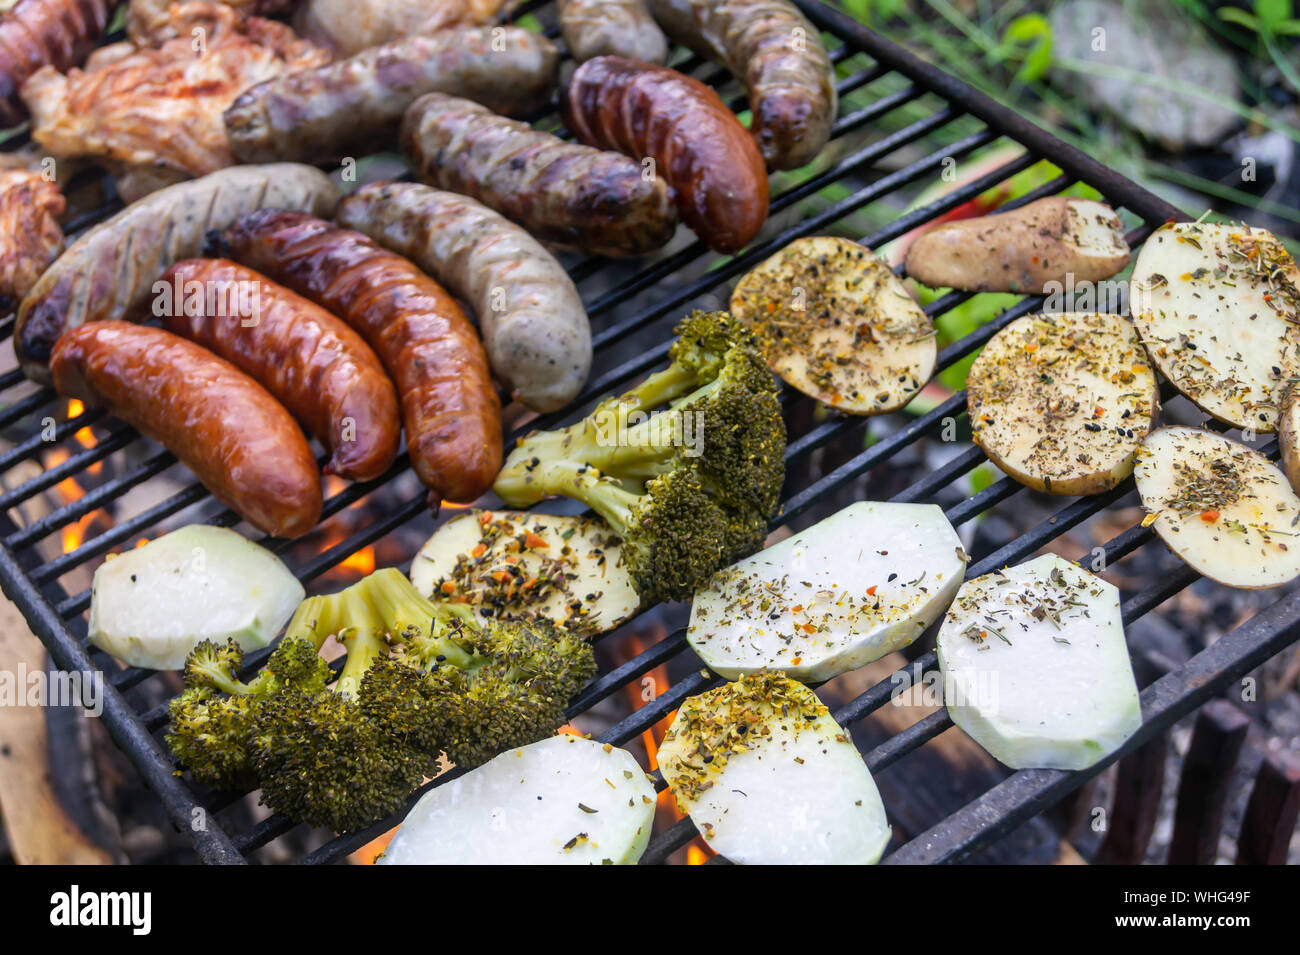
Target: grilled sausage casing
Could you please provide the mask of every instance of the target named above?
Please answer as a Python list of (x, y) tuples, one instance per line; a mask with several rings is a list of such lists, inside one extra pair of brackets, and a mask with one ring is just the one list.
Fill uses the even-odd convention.
[(668, 56), (668, 45), (666, 37), (652, 18), (644, 0), (558, 0), (559, 22), (564, 39), (574, 59), (579, 62), (603, 55), (614, 55), (656, 64), (664, 64)]
[(222, 235), (222, 244), (234, 258), (274, 278), (345, 320), (373, 347), (396, 384), (413, 468), (423, 483), (445, 499), (466, 504), (487, 491), (500, 468), (503, 448), (499, 403), (483, 348), (475, 331), (455, 300), (410, 262), (382, 248), (363, 235), (304, 214), (267, 210), (243, 218)]
[(395, 140), (407, 105), (425, 93), (443, 92), (472, 99), (502, 114), (527, 114), (548, 102), (557, 77), (559, 54), (553, 43), (541, 36), (516, 27), (446, 29), (430, 36), (417, 36), (369, 49), (349, 58), (315, 69), (294, 72), (260, 83), (241, 94), (223, 114), (233, 154), (242, 162), (281, 160), (320, 161), (375, 152), (376, 144)]
[(674, 190), (680, 216), (711, 249), (733, 253), (756, 236), (768, 215), (769, 189), (764, 162), (754, 140), (711, 88), (670, 68), (607, 56), (589, 60), (576, 70), (562, 99), (563, 120), (582, 142), (637, 157), (652, 156), (658, 172)]
[(643, 175), (640, 164), (624, 155), (567, 142), (524, 123), (504, 118), (469, 100), (433, 93), (420, 98), (407, 110), (402, 129), (402, 149), (419, 176), (433, 186), (473, 197), (525, 227), (531, 235), (543, 240), (573, 246), (591, 253), (614, 256), (642, 254), (664, 245), (674, 234), (677, 218), (670, 191), (661, 178)]
[(223, 229), (244, 214), (263, 207), (303, 210), (328, 216), (338, 201), (338, 190), (324, 173), (303, 164), (232, 167), (154, 192), (79, 237), (40, 278), (21, 303), (16, 320), (14, 346), (25, 374), (42, 383), (49, 383), (47, 363), (55, 342), (64, 331), (90, 321), (127, 319), (137, 312), (151, 293), (156, 278), (173, 262), (200, 254), (208, 231)]
[(838, 105), (833, 68), (819, 32), (789, 0), (651, 0), (654, 15), (671, 36), (701, 55), (724, 64), (731, 73), (746, 84), (753, 115), (752, 129), (769, 169), (794, 169), (809, 163), (828, 142)]
[(116, 4), (113, 0), (19, 0), (0, 20), (0, 127), (11, 127), (28, 119), (28, 111), (19, 94), (23, 83), (42, 66), (49, 65), (61, 72), (81, 63), (103, 36), (110, 15)]
[(283, 538), (306, 534), (318, 522), (323, 502), (318, 468), (303, 433), (291, 416), (265, 389), (234, 366), (200, 346), (160, 329), (115, 321), (103, 321), (72, 329), (58, 341), (50, 361), (54, 385), (59, 394), (101, 406), (165, 447), (190, 468), (214, 496), (260, 530)]
[(523, 229), (471, 198), (413, 183), (375, 183), (356, 190), (340, 205), (337, 220), (412, 260), (474, 308), (494, 371), (511, 387), (513, 396), (536, 411), (555, 411), (578, 395), (590, 369), (592, 350), (589, 320), (573, 282), (552, 255)]
[(162, 312), (164, 328), (210, 349), (258, 381), (332, 454), (324, 470), (355, 480), (370, 480), (383, 474), (396, 458), (400, 441), (398, 402), (394, 387), (373, 351), (347, 324), (310, 301), (250, 269), (223, 259), (188, 259), (172, 265), (160, 279), (154, 312)]

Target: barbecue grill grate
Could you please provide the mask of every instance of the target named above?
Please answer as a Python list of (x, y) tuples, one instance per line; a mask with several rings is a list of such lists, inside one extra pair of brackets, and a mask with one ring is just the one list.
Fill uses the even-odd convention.
[[(1044, 158), (1064, 171), (1059, 178), (1014, 201), (1017, 205), (1087, 182), (1138, 225), (1127, 236), (1134, 247), (1179, 211), (1096, 161), (826, 6), (799, 0), (799, 5), (825, 35), (840, 73), (841, 115), (833, 128), (836, 141), (906, 109), (924, 115), (840, 157), (812, 176), (784, 175), (774, 178), (773, 218), (760, 241), (735, 258), (713, 257), (698, 241), (639, 267), (607, 292), (589, 291), (614, 266), (595, 257), (570, 267), (594, 322), (596, 355), (594, 376), (571, 409), (530, 424), (542, 427), (573, 419), (596, 398), (637, 378), (665, 359), (674, 319), (795, 238), (829, 232), (851, 235), (873, 249), (983, 193)], [(0, 427), (21, 436), (0, 457), (0, 476), (94, 424), (99, 427), (93, 447), (71, 444), (68, 459), (0, 493), (0, 582), (63, 670), (107, 669), (103, 721), (181, 829), (191, 833), (201, 859), (213, 863), (238, 863), (294, 826), (274, 816), (240, 833), (225, 829), (218, 814), (231, 798), (191, 791), (156, 737), (166, 721), (164, 707), (138, 713), (123, 695), (155, 674), (114, 667), (85, 641), (89, 592), (67, 593), (61, 578), (116, 548), (122, 548), (176, 514), (212, 499), (196, 482), (48, 561), (37, 551), (41, 542), (167, 470), (176, 460), (165, 450), (121, 466), (113, 478), (24, 528), (10, 520), (10, 509), (123, 453), (139, 436), (93, 409), (56, 425), (53, 444), (40, 433), (42, 417), (56, 415), (63, 405), (49, 389), (34, 390), (14, 371), (0, 376)], [(951, 862), (991, 842), (1072, 791), (1124, 752), (1134, 749), (1300, 636), (1300, 594), (1292, 592), (1142, 692), (1144, 727), (1121, 751), (1085, 773), (1022, 770), (887, 857), (890, 862)], [(866, 419), (832, 417), (791, 436), (788, 453), (791, 475), (778, 525), (798, 520), (834, 492), (965, 414), (960, 393), (865, 447)], [(959, 160), (998, 142), (1018, 142), (1026, 153), (925, 207), (908, 213), (868, 236), (852, 235), (845, 218), (884, 197), (942, 173), (947, 159)], [(992, 553), (976, 554), (967, 577), (1022, 560), (1133, 491), (1131, 480), (1108, 494), (1066, 502), (1054, 516)], [(293, 570), (307, 584), (420, 514), (425, 507), (422, 490)], [(570, 715), (581, 714), (669, 659), (691, 652), (681, 629), (598, 677), (574, 702)], [(722, 682), (699, 667), (601, 735), (602, 741), (623, 745), (671, 713), (684, 698)], [(864, 754), (870, 769), (880, 771), (953, 726), (942, 708)], [(894, 497), (899, 501), (928, 502), (985, 461), (971, 446)], [(941, 350), (938, 367), (947, 368), (977, 349), (1009, 321), (1042, 308), (1042, 298), (1027, 297), (972, 334)], [(1198, 578), (1186, 567), (1162, 579), (1148, 581), (1122, 604), (1129, 624)], [(946, 510), (957, 527), (1026, 491), (1005, 477)], [(394, 824), (392, 818), (359, 832), (336, 837), (301, 861), (315, 863), (338, 861)], [(326, 500), (323, 520), (357, 503), (410, 469), (404, 457), (379, 480), (348, 487)], [(888, 701), (893, 684), (886, 679), (833, 713), (841, 725), (861, 719)], [(654, 836), (644, 861), (661, 861), (697, 834), (688, 819)], [(1135, 525), (1104, 544), (1105, 558), (1113, 563), (1151, 540), (1152, 531)], [(815, 453), (846, 438), (856, 441), (856, 453), (824, 474), (809, 462)], [(739, 89), (721, 69), (690, 57), (677, 66), (729, 94)], [(815, 197), (823, 207), (778, 231), (780, 213)], [(972, 297), (951, 292), (926, 307), (935, 318)], [(117, 211), (108, 203), (74, 223), (82, 229)], [(239, 518), (210, 506), (202, 519), (230, 526)], [(930, 672), (938, 666), (932, 649), (909, 665)], [(549, 5), (533, 1), (520, 10), (550, 17)], [(195, 810), (207, 813), (208, 826), (194, 830)], [(13, 335), (13, 318), (0, 323), (0, 337)], [(947, 129), (949, 136), (939, 147), (927, 139)], [(284, 553), (289, 543), (270, 540), (271, 549)], [(1275, 441), (1261, 449), (1276, 456)], [(877, 84), (888, 88), (866, 99)]]

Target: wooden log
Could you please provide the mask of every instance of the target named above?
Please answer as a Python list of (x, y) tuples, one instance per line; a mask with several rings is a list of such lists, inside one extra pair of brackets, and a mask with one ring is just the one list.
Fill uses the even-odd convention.
[(1250, 724), (1249, 717), (1225, 700), (1217, 699), (1206, 704), (1197, 716), (1190, 746), (1182, 768), (1175, 809), (1174, 828), (1167, 860), (1168, 864), (1212, 865), (1216, 858), (1228, 786)]
[(1300, 815), (1300, 760), (1290, 753), (1283, 751), (1266, 755), (1257, 774), (1238, 838), (1236, 863), (1240, 865), (1282, 865), (1287, 863), (1289, 846)]

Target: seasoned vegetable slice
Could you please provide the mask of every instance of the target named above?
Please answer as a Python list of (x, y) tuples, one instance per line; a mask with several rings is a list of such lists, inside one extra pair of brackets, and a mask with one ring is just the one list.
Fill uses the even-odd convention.
[(974, 440), (1005, 473), (1035, 490), (1062, 495), (1093, 494), (1112, 488), (1131, 473), (1137, 449), (1153, 425), (1158, 408), (1158, 391), (1154, 370), (1131, 322), (1119, 315), (1094, 313), (1022, 316), (997, 333), (978, 356), (967, 379), (967, 398)]
[(104, 562), (94, 574), (88, 632), (91, 642), (129, 665), (157, 669), (180, 669), (194, 646), (206, 639), (223, 645), (229, 637), (245, 650), (267, 646), (276, 636), (305, 596), (304, 588), (278, 557), (229, 528), (190, 524)]
[(947, 607), (962, 580), (966, 557), (960, 540), (941, 509), (935, 505), (857, 502), (813, 526), (719, 572), (694, 598), (687, 640), (712, 670), (729, 678), (766, 669), (780, 669), (799, 681), (819, 682), (861, 666), (912, 643)]
[(659, 767), (684, 812), (688, 813), (712, 848), (732, 862), (750, 864), (874, 864), (890, 839), (890, 830), (874, 779), (850, 739), (810, 689), (779, 674), (759, 672), (689, 699), (682, 704), (658, 752)]
[(465, 775), (429, 791), (414, 805), (378, 863), (383, 864), (515, 864), (635, 864), (643, 853), (651, 832), (656, 801), (654, 788), (630, 752), (573, 735), (561, 735), (505, 752)]
[(1284, 474), (1265, 456), (1223, 436), (1195, 428), (1178, 426), (1158, 429), (1147, 438), (1134, 473), (1143, 504), (1154, 520), (1154, 529), (1176, 555), (1205, 576), (1232, 587), (1254, 589), (1276, 586), (1300, 576), (1300, 499), (1290, 487)]
[(738, 284), (731, 298), (731, 313), (752, 328), (758, 336), (772, 370), (793, 387), (830, 406), (851, 414), (873, 415), (895, 410), (906, 405), (933, 375), (937, 354), (933, 323), (886, 264), (866, 248), (845, 238), (811, 237), (796, 240), (752, 270)]
[(946, 704), (953, 721), (998, 760), (1013, 768), (1085, 769), (1115, 750), (1141, 726), (1139, 696), (1125, 641), (1118, 589), (1056, 555), (1046, 554), (1029, 562), (978, 577), (963, 584), (941, 627), (937, 644)]
[(641, 603), (623, 561), (619, 540), (604, 522), (595, 518), (472, 509), (440, 526), (412, 562), (411, 581), (421, 593), (439, 599), (468, 602), (485, 618), (506, 620), (541, 616), (561, 626), (587, 633), (608, 631), (635, 613)]
[(1171, 383), (1206, 412), (1226, 423), (1260, 432), (1276, 431), (1284, 384), (1300, 375), (1300, 269), (1280, 241), (1266, 230), (1231, 224), (1176, 223), (1164, 226), (1151, 236), (1138, 257), (1131, 284), (1130, 309), (1153, 360)]

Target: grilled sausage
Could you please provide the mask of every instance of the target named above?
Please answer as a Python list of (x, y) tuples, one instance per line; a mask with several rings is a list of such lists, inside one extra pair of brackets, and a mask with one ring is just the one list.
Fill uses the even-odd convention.
[(59, 335), (88, 321), (128, 319), (150, 294), (154, 281), (172, 262), (200, 254), (207, 232), (224, 228), (243, 215), (262, 207), (304, 210), (328, 216), (338, 201), (338, 191), (326, 175), (313, 167), (291, 164), (233, 167), (154, 192), (79, 237), (45, 272), (20, 305), (15, 328), (15, 350), (25, 374), (42, 383), (50, 381), (46, 364)]
[(477, 27), (442, 31), (432, 36), (418, 36), (363, 51), (353, 57), (318, 68), (290, 73), (258, 84), (240, 95), (223, 114), (233, 155), (245, 163), (287, 159), (316, 162), (374, 152), (378, 144), (396, 140), (404, 110), (413, 100), (428, 92), (444, 92), (475, 100), (502, 114), (528, 114), (548, 102), (558, 73), (559, 52), (547, 38), (516, 27)]
[(250, 269), (223, 259), (188, 259), (172, 265), (156, 284), (153, 311), (167, 330), (206, 347), (260, 382), (332, 455), (323, 470), (359, 481), (380, 477), (396, 459), (401, 436), (397, 394), (374, 351), (347, 324), (310, 301)]
[(415, 35), (429, 35), (456, 26), (489, 24), (511, 12), (520, 0), (306, 0), (298, 6), (293, 22), (296, 32), (313, 43), (329, 48), (339, 57), (350, 56), (366, 49)]
[(0, 20), (0, 127), (10, 127), (25, 121), (29, 114), (19, 95), (23, 83), (42, 66), (49, 65), (61, 72), (81, 63), (103, 36), (116, 0), (19, 0)]
[(539, 243), (519, 227), (470, 198), (411, 183), (377, 183), (360, 188), (339, 205), (338, 222), (365, 233), (388, 248), (405, 255), (475, 309), (492, 368), (511, 388), (514, 397), (537, 411), (554, 411), (564, 406), (579, 393), (589, 372), (592, 354), (589, 320), (576, 289), (561, 265)]
[(503, 443), (499, 403), (483, 348), (474, 329), (456, 302), (411, 262), (374, 244), (368, 237), (303, 214), (266, 211), (247, 216), (225, 232), (220, 242), (232, 257), (272, 277), (344, 319), (375, 349), (397, 386), (412, 464), (421, 481), (441, 498), (468, 504), (487, 491), (501, 466)]
[(769, 169), (791, 169), (803, 166), (815, 158), (828, 141), (838, 105), (832, 65), (818, 31), (789, 0), (651, 0), (653, 14), (669, 35), (702, 56), (724, 64), (735, 77), (745, 83), (753, 115), (752, 129)]
[(317, 524), (323, 503), (318, 468), (303, 433), (288, 412), (259, 384), (226, 361), (198, 345), (157, 328), (116, 321), (102, 321), (72, 329), (60, 339), (51, 356), (52, 381), (59, 394), (102, 406), (169, 450), (188, 466), (215, 497), (261, 531), (280, 537), (300, 537)]
[(558, 7), (560, 29), (574, 60), (580, 62), (602, 55), (614, 55), (656, 64), (664, 64), (668, 56), (668, 44), (665, 36), (649, 13), (644, 0), (559, 0)]
[(562, 99), (563, 120), (582, 142), (637, 157), (652, 156), (658, 172), (674, 190), (680, 216), (711, 249), (732, 253), (750, 242), (762, 227), (768, 211), (769, 188), (763, 161), (755, 142), (713, 90), (698, 81), (669, 68), (608, 56), (587, 61), (576, 70)]
[(58, 218), (65, 210), (65, 199), (58, 187), (39, 173), (20, 169), (0, 170), (0, 314), (10, 314), (62, 249), (64, 237)]
[(406, 113), (402, 129), (402, 148), (419, 177), (438, 188), (469, 195), (525, 227), (535, 238), (576, 247), (591, 253), (614, 256), (642, 254), (664, 245), (674, 234), (677, 218), (669, 188), (660, 178), (643, 176), (640, 164), (624, 155), (566, 142), (525, 123), (507, 119), (471, 101), (435, 93), (419, 98)]

